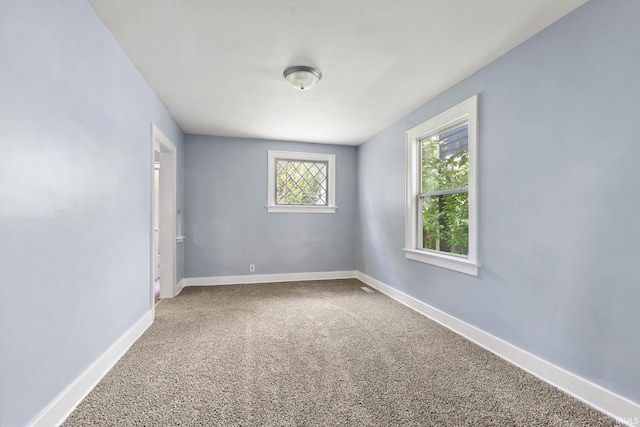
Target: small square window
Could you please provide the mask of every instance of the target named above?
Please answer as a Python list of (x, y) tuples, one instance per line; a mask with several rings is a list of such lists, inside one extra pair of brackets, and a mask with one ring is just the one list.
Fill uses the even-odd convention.
[(276, 204), (281, 205), (302, 205), (325, 206), (327, 205), (328, 162), (299, 161), (284, 159), (276, 159)]
[(315, 213), (335, 213), (336, 209), (335, 202), (335, 154), (329, 154), (274, 151), (268, 150), (268, 202), (267, 206), (268, 212)]

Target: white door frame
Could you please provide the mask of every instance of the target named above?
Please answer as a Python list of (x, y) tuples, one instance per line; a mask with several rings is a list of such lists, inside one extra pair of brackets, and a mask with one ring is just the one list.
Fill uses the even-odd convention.
[(159, 222), (160, 236), (158, 244), (161, 259), (160, 266), (160, 298), (173, 298), (176, 293), (176, 232), (176, 211), (177, 207), (176, 196), (176, 147), (169, 139), (155, 124), (151, 122), (151, 186), (150, 241), (151, 267), (150, 274), (150, 299), (153, 308), (155, 306), (153, 289), (155, 256), (153, 248), (153, 235), (154, 231), (153, 208), (155, 200), (154, 181), (154, 157), (155, 151), (159, 151), (160, 169), (160, 184), (159, 188), (160, 202)]

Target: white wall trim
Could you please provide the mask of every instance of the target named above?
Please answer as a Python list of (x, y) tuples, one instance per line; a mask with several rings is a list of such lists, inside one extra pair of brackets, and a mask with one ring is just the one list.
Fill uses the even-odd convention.
[(356, 278), (357, 271), (334, 271), (331, 272), (297, 273), (275, 274), (251, 275), (227, 276), (204, 277), (188, 278), (183, 279), (184, 286), (206, 286), (263, 283), (296, 281), (317, 280), (328, 280), (337, 279)]
[[(160, 298), (171, 298), (176, 295), (177, 243), (177, 148), (170, 140), (155, 124), (151, 122), (152, 165), (154, 151), (158, 151), (160, 159), (160, 228), (159, 250), (161, 255), (160, 270)], [(155, 259), (153, 252), (153, 240), (150, 244), (151, 259)], [(151, 190), (153, 204), (154, 202), (153, 178)], [(153, 219), (150, 232), (153, 239)], [(151, 278), (151, 289), (153, 289), (153, 272)], [(153, 290), (150, 297), (153, 298)]]
[(186, 280), (184, 277), (183, 279), (181, 279), (177, 286), (176, 295), (176, 296), (182, 291), (185, 286)]
[(153, 322), (153, 311), (149, 310), (127, 331), (114, 343), (90, 366), (81, 374), (46, 408), (32, 425), (32, 427), (48, 427), (61, 425), (77, 406), (89, 393), (111, 369)]
[(333, 206), (324, 206), (302, 205), (265, 205), (269, 213), (301, 213), (322, 214), (327, 213), (329, 214), (336, 213), (337, 207)]
[(356, 277), (363, 282), (412, 309), (441, 324), (449, 329), (546, 382), (572, 396), (628, 425), (638, 425), (640, 418), (640, 404), (618, 395), (600, 386), (582, 378), (484, 331), (402, 292), (371, 277), (358, 271)]
[(424, 250), (411, 249), (403, 248), (406, 258), (412, 260), (430, 264), (453, 270), (467, 274), (477, 276), (479, 265), (470, 261), (466, 258), (435, 252)]

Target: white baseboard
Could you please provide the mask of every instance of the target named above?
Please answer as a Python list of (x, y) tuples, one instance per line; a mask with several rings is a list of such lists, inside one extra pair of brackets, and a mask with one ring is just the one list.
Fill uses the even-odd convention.
[(32, 427), (48, 427), (61, 425), (77, 406), (109, 371), (134, 343), (147, 329), (153, 323), (153, 312), (151, 309), (114, 343), (46, 408), (32, 425)]
[(318, 280), (326, 280), (352, 278), (356, 277), (356, 271), (333, 271), (331, 272), (299, 273), (250, 275), (205, 277), (189, 278), (183, 278), (184, 286), (204, 286), (225, 285), (280, 282)]
[(184, 278), (180, 280), (176, 287), (176, 291), (175, 296), (178, 296), (185, 286), (186, 280), (185, 278)]
[(609, 415), (626, 424), (632, 426), (640, 426), (640, 404), (634, 402), (586, 380), (555, 365), (463, 321), (404, 293), (369, 276), (358, 271), (356, 277), (365, 283), (401, 303), (435, 321), (533, 375), (602, 412)]

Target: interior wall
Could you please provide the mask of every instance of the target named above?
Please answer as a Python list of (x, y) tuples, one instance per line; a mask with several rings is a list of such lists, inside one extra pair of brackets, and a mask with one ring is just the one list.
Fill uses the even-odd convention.
[[(640, 291), (636, 263), (640, 253), (636, 239), (640, 228), (640, 202), (637, 187), (640, 176), (639, 92), (640, 40), (640, 2), (625, 0), (591, 1), (513, 50), (359, 146), (359, 198), (358, 269), (368, 275), (627, 398), (640, 403), (640, 373), (637, 362), (640, 346), (638, 336)], [(479, 93), (479, 255), (482, 266), (478, 278), (405, 259), (401, 249), (404, 245), (405, 131), (466, 99)]]
[[(185, 135), (185, 223), (187, 238), (185, 245), (186, 258), (185, 277), (203, 277), (249, 275), (249, 264), (256, 264), (255, 274), (276, 274), (306, 272), (351, 271), (355, 269), (355, 246), (357, 151), (356, 147), (190, 135)], [(268, 213), (266, 208), (267, 200), (267, 150), (336, 153), (336, 198), (337, 212), (333, 214)]]
[(150, 309), (151, 124), (153, 120), (178, 148), (179, 179), (182, 179), (183, 133), (86, 1), (3, 0), (0, 16), (0, 229), (1, 290), (0, 303), (0, 425), (7, 427), (29, 426), (51, 402)]

